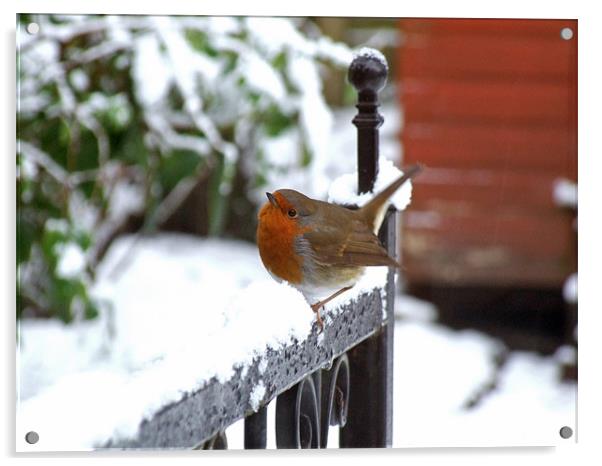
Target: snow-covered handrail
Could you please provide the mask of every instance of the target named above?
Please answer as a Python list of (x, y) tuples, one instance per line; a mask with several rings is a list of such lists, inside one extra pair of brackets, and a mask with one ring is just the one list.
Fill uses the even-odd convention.
[[(262, 422), (261, 418), (265, 416), (265, 406), (270, 400), (292, 389), (312, 373), (316, 385), (323, 387), (317, 397), (326, 397), (325, 390), (330, 388), (325, 375), (336, 366), (340, 357), (361, 342), (380, 331), (382, 323), (383, 303), (380, 292), (376, 290), (371, 293), (362, 295), (355, 301), (345, 306), (333, 316), (321, 335), (315, 327), (309, 337), (303, 341), (294, 341), (277, 350), (269, 349), (263, 356), (244, 368), (237, 368), (231, 378), (223, 383), (215, 377), (201, 389), (179, 401), (165, 406), (153, 418), (142, 423), (136, 436), (130, 439), (114, 439), (107, 443), (106, 447), (143, 448), (194, 448), (212, 439), (240, 418), (247, 417), (248, 422)], [(345, 385), (349, 388), (349, 382), (339, 380), (332, 399), (339, 411), (345, 408), (350, 391), (339, 392)], [(288, 421), (278, 414), (282, 405), (279, 398), (277, 411), (280, 421)], [(319, 429), (322, 433), (322, 444), (326, 442), (326, 429)], [(313, 433), (314, 441), (320, 442), (315, 428)], [(248, 437), (244, 442), (249, 445)], [(282, 438), (278, 443), (282, 445)]]

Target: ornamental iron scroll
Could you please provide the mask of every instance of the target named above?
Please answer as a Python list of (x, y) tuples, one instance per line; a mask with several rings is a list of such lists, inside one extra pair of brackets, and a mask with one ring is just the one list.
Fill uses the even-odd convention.
[(342, 426), (346, 424), (349, 402), (350, 382), (349, 361), (347, 355), (343, 354), (333, 362), (330, 370), (319, 370), (309, 375), (277, 398), (276, 413), (276, 440), (277, 448), (326, 448), (328, 439), (328, 431), (330, 426)]
[(318, 393), (316, 389), (316, 378), (319, 385), (319, 372), (307, 376), (290, 389), (278, 396), (276, 406), (276, 442), (277, 448), (319, 448), (320, 442), (319, 403)]
[(321, 434), (321, 448), (326, 448), (328, 441), (328, 431), (330, 426), (337, 426), (344, 427), (347, 421), (347, 416), (349, 403), (350, 383), (349, 361), (347, 355), (343, 353), (334, 363), (331, 371), (322, 371)]

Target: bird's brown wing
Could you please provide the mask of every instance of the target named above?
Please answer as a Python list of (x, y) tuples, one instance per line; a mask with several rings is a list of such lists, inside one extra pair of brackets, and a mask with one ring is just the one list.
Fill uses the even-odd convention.
[(305, 233), (304, 237), (308, 239), (314, 250), (316, 258), (325, 265), (340, 266), (389, 266), (400, 267), (399, 263), (390, 257), (387, 252), (382, 246), (378, 238), (364, 222), (355, 219), (350, 222), (350, 227), (345, 237), (339, 237), (335, 234), (331, 237), (325, 236), (323, 229), (319, 237), (311, 232)]

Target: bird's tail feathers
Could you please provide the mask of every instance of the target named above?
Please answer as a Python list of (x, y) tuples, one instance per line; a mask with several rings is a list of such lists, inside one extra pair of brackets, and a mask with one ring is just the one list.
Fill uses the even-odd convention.
[(417, 175), (423, 170), (423, 166), (420, 164), (416, 164), (407, 168), (403, 174), (396, 180), (379, 193), (365, 205), (360, 210), (366, 220), (371, 223), (374, 223), (386, 202), (404, 183)]

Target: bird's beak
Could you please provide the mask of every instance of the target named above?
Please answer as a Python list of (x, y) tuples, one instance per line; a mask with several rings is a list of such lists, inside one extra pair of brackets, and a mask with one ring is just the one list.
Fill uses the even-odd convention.
[(277, 201), (273, 194), (266, 192), (266, 195), (269, 201), (274, 207), (279, 208), (279, 206)]

